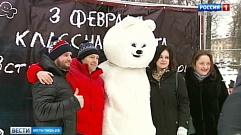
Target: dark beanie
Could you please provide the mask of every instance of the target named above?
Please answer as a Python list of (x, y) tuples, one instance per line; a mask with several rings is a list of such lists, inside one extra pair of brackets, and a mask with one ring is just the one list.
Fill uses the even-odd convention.
[(95, 47), (92, 43), (88, 42), (84, 41), (86, 42), (80, 44), (79, 46), (78, 59), (78, 60), (82, 60), (83, 59), (87, 56), (93, 54), (98, 54), (99, 55), (98, 49), (96, 48)]
[(57, 59), (58, 57), (67, 52), (72, 52), (71, 48), (68, 42), (63, 40), (58, 40), (60, 41), (55, 41), (51, 42), (54, 44), (52, 46), (54, 47), (49, 51), (49, 55), (50, 59), (54, 60), (53, 61)]

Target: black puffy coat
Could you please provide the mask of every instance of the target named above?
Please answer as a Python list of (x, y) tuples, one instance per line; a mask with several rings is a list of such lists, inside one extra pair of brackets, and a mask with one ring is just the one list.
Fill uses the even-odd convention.
[(188, 120), (190, 115), (189, 102), (188, 95), (184, 79), (182, 75), (178, 73), (178, 98), (177, 100), (176, 85), (176, 73), (168, 72), (164, 73), (162, 77), (160, 82), (156, 81), (152, 76), (152, 75), (151, 71), (147, 71), (147, 72), (151, 87), (151, 95), (150, 99), (151, 103), (151, 107), (153, 123), (156, 128), (156, 135), (175, 135), (177, 134), (177, 130), (179, 126), (185, 127), (187, 130), (188, 126)]
[(33, 87), (32, 93), (33, 99), (33, 105), (34, 117), (36, 126), (41, 127), (62, 127), (63, 135), (75, 135), (76, 133), (76, 111), (80, 109), (80, 105), (77, 98), (73, 95), (73, 90), (72, 92), (71, 88), (65, 78), (65, 73), (59, 69), (56, 65), (48, 56), (44, 55), (43, 55), (39, 64), (46, 71), (48, 71), (54, 74), (53, 80), (53, 84), (51, 85), (44, 85), (39, 82), (35, 83)]
[(193, 119), (193, 123), (196, 131), (195, 135), (217, 135), (217, 126), (221, 108), (225, 100), (228, 95), (227, 89), (225, 84), (222, 80), (222, 77), (220, 73), (216, 67), (215, 67), (217, 75), (216, 79), (215, 80), (211, 80), (211, 75), (206, 78), (202, 81), (199, 81), (194, 75), (194, 71), (192, 67), (189, 67), (186, 72), (185, 78), (189, 97), (190, 101), (190, 109), (191, 115)]

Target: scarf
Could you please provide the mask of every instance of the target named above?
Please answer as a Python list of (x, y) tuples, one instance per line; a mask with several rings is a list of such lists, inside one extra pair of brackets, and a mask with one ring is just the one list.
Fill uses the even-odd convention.
[(156, 70), (152, 72), (152, 76), (159, 81), (160, 81), (160, 80), (162, 76), (165, 72), (169, 72), (170, 71), (166, 68), (164, 69), (160, 70), (162, 71), (157, 72)]
[(202, 81), (210, 75), (210, 71), (207, 75), (203, 75), (205, 76), (199, 74), (198, 72), (194, 71), (194, 76), (200, 81)]

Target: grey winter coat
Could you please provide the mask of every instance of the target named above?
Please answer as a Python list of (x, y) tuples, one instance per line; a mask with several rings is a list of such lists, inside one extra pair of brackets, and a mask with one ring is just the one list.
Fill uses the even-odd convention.
[(234, 90), (231, 95), (229, 95), (224, 103), (219, 119), (218, 126), (218, 135), (240, 135), (241, 133), (241, 68), (239, 68), (238, 76), (236, 82), (236, 84)]

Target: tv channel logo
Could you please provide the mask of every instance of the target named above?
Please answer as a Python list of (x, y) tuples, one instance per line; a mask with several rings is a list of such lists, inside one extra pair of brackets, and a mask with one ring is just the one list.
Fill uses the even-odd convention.
[(205, 11), (215, 12), (218, 11), (230, 11), (230, 4), (198, 4), (198, 11), (202, 12)]
[(32, 127), (32, 131), (31, 129), (32, 134), (49, 134), (47, 135), (52, 134), (62, 134), (62, 128), (60, 127)]
[(10, 127), (10, 134), (31, 134), (31, 127)]
[(222, 11), (230, 11), (230, 4), (222, 4)]
[(222, 5), (220, 4), (198, 4), (198, 11), (222, 11)]
[(62, 127), (10, 127), (10, 134), (26, 134), (24, 135), (29, 134), (49, 134), (47, 135), (54, 134), (62, 134)]

